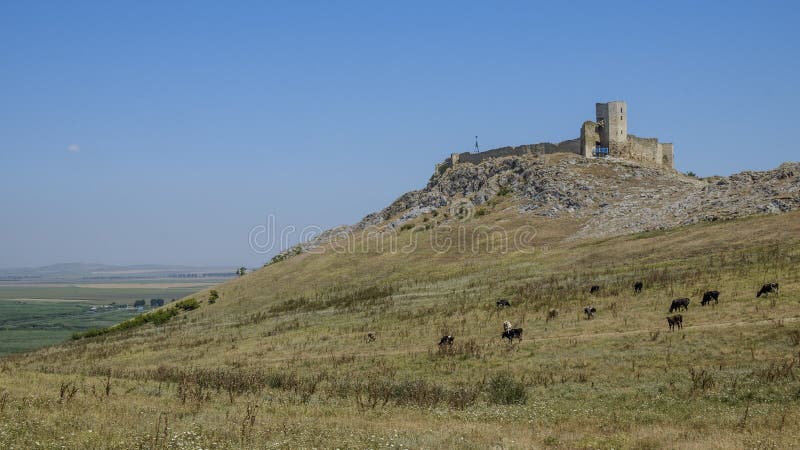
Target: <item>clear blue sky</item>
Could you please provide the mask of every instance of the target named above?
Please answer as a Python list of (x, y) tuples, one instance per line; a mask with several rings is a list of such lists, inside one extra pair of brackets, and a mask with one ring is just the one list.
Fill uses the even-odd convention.
[(797, 113), (800, 102), (800, 9), (797, 2), (515, 2), (198, 2), (31, 2), (4, 2), (0, 14), (0, 267), (69, 262), (259, 265), (268, 258), (249, 251), (248, 231), (274, 212), (280, 224), (331, 226), (358, 221), (363, 215), (382, 208), (403, 192), (424, 186), (436, 163), (453, 151), (469, 151), (477, 133), (483, 148), (576, 138), (582, 121), (593, 118), (594, 102), (622, 99), (629, 103), (629, 132), (675, 142), (677, 169), (707, 175), (773, 167), (797, 157)]

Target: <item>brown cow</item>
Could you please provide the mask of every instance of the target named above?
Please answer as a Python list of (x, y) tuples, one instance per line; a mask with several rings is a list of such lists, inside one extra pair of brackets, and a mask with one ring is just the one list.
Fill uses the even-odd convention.
[(670, 331), (674, 331), (676, 327), (680, 329), (682, 329), (682, 322), (683, 320), (682, 315), (678, 314), (677, 315), (669, 316), (666, 317), (669, 327)]

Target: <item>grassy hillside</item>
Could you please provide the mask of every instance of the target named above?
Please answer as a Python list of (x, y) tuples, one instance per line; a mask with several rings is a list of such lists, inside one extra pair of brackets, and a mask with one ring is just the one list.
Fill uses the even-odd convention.
[[(201, 308), (180, 312), (165, 324), (140, 326), (0, 360), (0, 448), (42, 446), (141, 448), (314, 447), (369, 448), (792, 448), (800, 436), (800, 274), (800, 213), (764, 216), (591, 241), (568, 239), (581, 224), (572, 220), (519, 216), (511, 199), (497, 198), (447, 233), (427, 225), (443, 219), (432, 213), (415, 219), (416, 228), (403, 231), (381, 249), (357, 238), (351, 250), (298, 255), (217, 287), (220, 298), (211, 305), (207, 290), (194, 294)], [(686, 296), (692, 300), (681, 331), (669, 332), (665, 318), (671, 299)], [(523, 251), (513, 245), (504, 252), (500, 233), (486, 233), (487, 225), (509, 231), (531, 229)], [(510, 344), (499, 339), (504, 319), (524, 328), (523, 342)], [(768, 281), (781, 282), (781, 295), (755, 299), (757, 287)], [(720, 305), (700, 307), (700, 295), (709, 288), (721, 290)], [(444, 252), (435, 252), (430, 239), (435, 230), (438, 238), (463, 244)], [(456, 336), (453, 347), (436, 346), (443, 333)], [(593, 320), (585, 320), (582, 307), (592, 304), (599, 311)], [(507, 298), (513, 306), (500, 311), (494, 306), (497, 298)], [(645, 292), (635, 296), (630, 286), (642, 279)], [(545, 321), (547, 310), (558, 309), (557, 320)], [(588, 295), (589, 285), (601, 285), (599, 296)], [(370, 330), (378, 336), (373, 343), (364, 338)]]

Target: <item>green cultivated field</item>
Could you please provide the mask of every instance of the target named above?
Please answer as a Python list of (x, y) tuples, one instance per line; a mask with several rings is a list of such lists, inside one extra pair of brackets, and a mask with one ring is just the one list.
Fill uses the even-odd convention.
[(98, 308), (97, 312), (90, 312), (90, 307), (115, 303), (119, 305), (132, 304), (135, 300), (144, 299), (149, 303), (150, 298), (163, 298), (167, 301), (185, 296), (207, 285), (203, 284), (187, 287), (157, 287), (152, 283), (141, 283), (144, 287), (134, 287), (136, 283), (130, 283), (131, 287), (84, 287), (68, 285), (54, 285), (30, 286), (10, 284), (0, 285), (0, 355), (34, 349), (62, 342), (70, 337), (73, 332), (105, 327), (125, 320), (138, 314), (135, 310), (102, 309)]

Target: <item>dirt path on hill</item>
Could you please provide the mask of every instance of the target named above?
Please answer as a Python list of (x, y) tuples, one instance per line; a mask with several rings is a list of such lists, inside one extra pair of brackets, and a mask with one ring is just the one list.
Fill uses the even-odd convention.
[[(617, 337), (649, 334), (655, 330), (649, 329), (636, 329), (638, 330), (604, 332), (600, 333), (528, 338), (519, 345), (526, 346), (544, 341), (557, 341), (575, 339), (587, 339), (599, 337)], [(390, 356), (426, 353), (436, 347), (425, 346), (419, 349), (392, 349), (363, 352), (348, 352), (334, 353), (322, 355), (318, 354), (307, 354), (301, 356), (306, 359), (318, 359), (333, 358), (344, 355), (367, 356)], [(743, 326), (759, 326), (773, 324), (780, 320), (782, 324), (800, 322), (800, 316), (774, 319), (764, 319), (756, 321), (740, 321), (703, 324), (685, 327), (683, 331), (723, 328), (731, 328)], [(270, 359), (269, 363), (280, 362), (295, 359), (298, 355), (293, 356)], [(660, 329), (656, 331), (664, 331)]]

